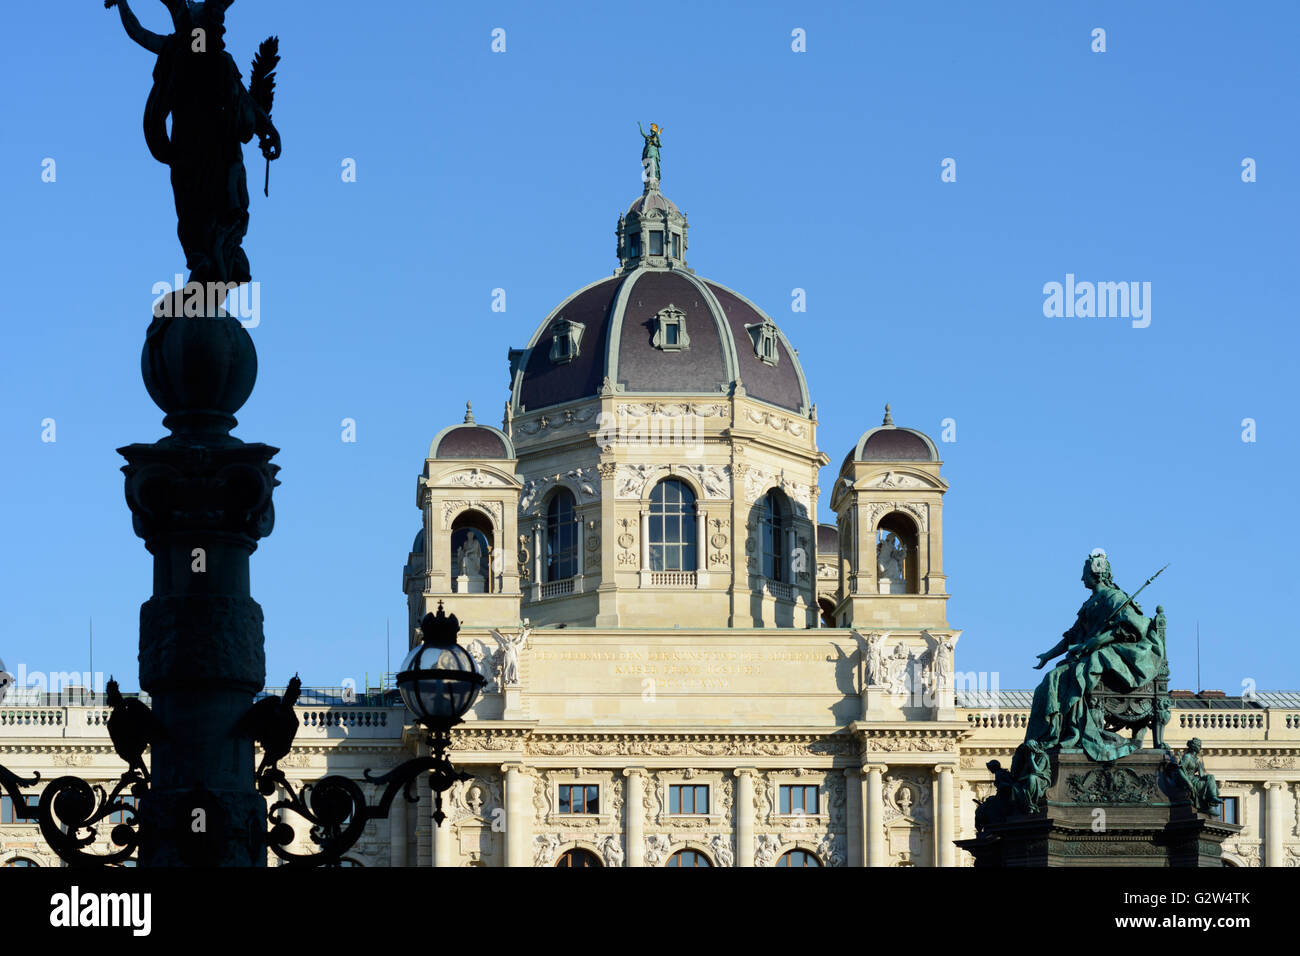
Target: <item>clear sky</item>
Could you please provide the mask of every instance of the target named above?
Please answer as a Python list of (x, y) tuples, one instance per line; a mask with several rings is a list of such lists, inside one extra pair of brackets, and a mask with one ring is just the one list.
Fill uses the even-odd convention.
[[(1106, 547), (1121, 586), (1131, 590), (1165, 562), (1173, 564), (1142, 601), (1167, 608), (1174, 686), (1195, 688), (1197, 623), (1205, 688), (1300, 688), (1300, 660), (1291, 643), (1297, 464), (1295, 285), (1300, 190), (1296, 4), (1110, 3), (380, 3), (241, 2), (230, 8), (227, 43), (244, 72), (260, 39), (278, 33), (283, 57), (274, 113), (285, 147), (263, 198), (261, 156), (246, 148), (253, 216), (245, 247), (260, 285), (259, 381), (235, 434), (280, 447), (275, 530), (253, 557), (253, 594), (265, 610), (269, 683), (335, 684), (385, 670), (385, 620), (392, 619), (394, 666), (406, 645), (400, 571), (419, 522), (414, 485), (431, 437), (473, 401), (480, 420), (498, 424), (507, 392), (507, 356), (569, 292), (612, 271), (615, 218), (640, 191), (638, 121), (663, 125), (664, 192), (691, 216), (691, 266), (764, 306), (798, 349), (819, 413), (826, 490), (845, 451), (891, 401), (895, 420), (941, 438), (943, 419), (955, 421), (956, 441), (940, 444), (947, 481), (944, 551), (960, 670), (997, 672), (1002, 688), (1034, 686), (1034, 655), (1055, 643), (1086, 595), (1078, 578), (1089, 549)], [(0, 175), (6, 344), (0, 356), (0, 492), (6, 522), (0, 592), (0, 659), (32, 672), (86, 669), (88, 620), (94, 618), (95, 667), (137, 686), (138, 607), (150, 594), (150, 558), (131, 530), (116, 447), (165, 434), (138, 372), (154, 284), (183, 271), (167, 171), (148, 155), (140, 126), (153, 63), (98, 0), (7, 8)], [(1151, 283), (1149, 326), (1121, 318), (1045, 317), (1043, 286), (1075, 280)], [(161, 32), (169, 23), (161, 4), (136, 0), (143, 23)], [(496, 287), (507, 289), (507, 312), (490, 311)], [(792, 312), (792, 289), (806, 289), (807, 312)], [(341, 441), (343, 418), (356, 420), (356, 443)], [(945, 158), (956, 160), (956, 182), (940, 181)], [(1242, 182), (1243, 159), (1255, 160), (1257, 182)], [(505, 30), (505, 53), (492, 52), (493, 29)], [(794, 29), (806, 30), (806, 52), (792, 51)], [(45, 418), (56, 420), (55, 442), (41, 441)], [(342, 180), (344, 159), (356, 160), (356, 182)]]

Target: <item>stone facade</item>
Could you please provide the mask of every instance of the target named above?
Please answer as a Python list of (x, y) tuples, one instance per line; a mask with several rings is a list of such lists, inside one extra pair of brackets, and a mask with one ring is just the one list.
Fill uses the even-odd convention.
[[(619, 269), (564, 300), (510, 356), (511, 394), (500, 429), (465, 421), (437, 433), (416, 484), (421, 524), (401, 575), (410, 628), (441, 603), (462, 622), (460, 638), (489, 682), (454, 739), (454, 762), (473, 775), (446, 795), (447, 819), (435, 828), (427, 786), (416, 805), (397, 801), (390, 820), (371, 823), (350, 862), (394, 866), (549, 866), (581, 859), (605, 866), (950, 866), (970, 863), (952, 841), (973, 835), (975, 801), (992, 791), (986, 761), (1007, 763), (1024, 733), (1029, 694), (966, 691), (957, 664), (943, 563), (943, 465), (929, 436), (886, 420), (862, 434), (824, 490), (822, 471), (831, 460), (817, 445), (818, 418), (795, 350), (769, 316), (746, 298), (684, 266), (686, 220), (651, 181), (618, 223)], [(1243, 829), (1224, 849), (1233, 865), (1295, 865), (1300, 858), (1300, 695), (1261, 695), (1261, 701), (1177, 701), (1168, 740), (1203, 739), (1205, 764), (1235, 803)], [(304, 725), (284, 769), (295, 782), (388, 769), (417, 752), (419, 738), (398, 709), (336, 704), (298, 708)], [(57, 776), (62, 767), (107, 782), (122, 771), (105, 735), (103, 707), (0, 707), (0, 761), (21, 775)], [(0, 864), (17, 856), (53, 866), (32, 824), (0, 824)], [(816, 522), (824, 491), (837, 522)]]

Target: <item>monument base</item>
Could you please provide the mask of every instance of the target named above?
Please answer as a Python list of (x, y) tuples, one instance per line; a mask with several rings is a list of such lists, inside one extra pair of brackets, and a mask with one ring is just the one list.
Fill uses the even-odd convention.
[(1081, 752), (1051, 752), (1052, 778), (1040, 811), (1034, 814), (1014, 813), (986, 825), (975, 838), (954, 842), (975, 857), (975, 867), (1058, 867), (1121, 866), (1144, 867), (1222, 867), (1221, 843), (1242, 829), (1197, 811), (1183, 791), (1164, 773), (1164, 750), (1139, 750), (1111, 764), (1098, 764)]

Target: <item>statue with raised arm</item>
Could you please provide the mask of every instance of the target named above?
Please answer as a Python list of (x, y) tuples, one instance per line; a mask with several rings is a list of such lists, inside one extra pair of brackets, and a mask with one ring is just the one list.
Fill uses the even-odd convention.
[(661, 176), (660, 149), (661, 145), (660, 134), (663, 129), (654, 123), (651, 124), (650, 133), (647, 134), (638, 120), (638, 127), (644, 140), (642, 160), (644, 175), (646, 179), (660, 180)]
[(192, 282), (238, 284), (251, 280), (250, 267), (241, 243), (247, 230), (249, 201), (242, 148), (256, 133), (261, 151), (269, 162), (281, 154), (280, 136), (269, 116), (274, 64), (278, 56), (255, 63), (251, 94), (224, 45), (225, 11), (233, 0), (194, 2), (164, 0), (172, 21), (173, 32), (163, 35), (144, 29), (126, 0), (105, 0), (105, 7), (116, 7), (128, 37), (157, 56), (144, 117), (145, 140), (153, 157), (170, 168), (180, 240)]
[(1075, 622), (1052, 649), (1039, 655), (1038, 670), (1056, 656), (1065, 655), (1035, 690), (1025, 738), (1049, 749), (1081, 750), (1097, 762), (1112, 762), (1136, 749), (1137, 743), (1106, 729), (1102, 709), (1088, 706), (1087, 696), (1104, 680), (1109, 689), (1126, 693), (1148, 685), (1165, 667), (1164, 618), (1159, 607), (1155, 619), (1144, 616), (1135, 601), (1115, 585), (1106, 553), (1096, 548), (1084, 563), (1082, 581), (1092, 593), (1080, 609)]

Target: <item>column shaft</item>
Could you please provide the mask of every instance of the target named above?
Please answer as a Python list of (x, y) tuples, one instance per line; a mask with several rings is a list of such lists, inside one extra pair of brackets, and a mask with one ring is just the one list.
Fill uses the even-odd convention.
[(935, 768), (935, 774), (937, 778), (935, 801), (935, 865), (941, 867), (954, 867), (953, 770), (951, 766), (940, 766)]
[(886, 858), (885, 848), (884, 811), (882, 774), (886, 768), (882, 765), (870, 765), (865, 768), (867, 781), (866, 818), (865, 844), (866, 848), (866, 865), (870, 867), (884, 866)]
[(736, 867), (753, 867), (755, 854), (754, 837), (754, 769), (742, 769), (735, 771), (737, 779), (735, 809), (736, 813)]
[(626, 823), (626, 866), (631, 867), (645, 867), (644, 852), (645, 848), (644, 829), (644, 771), (638, 768), (631, 768), (624, 771), (626, 775), (626, 797), (624, 803), (624, 808)]

